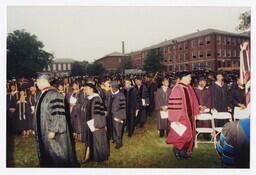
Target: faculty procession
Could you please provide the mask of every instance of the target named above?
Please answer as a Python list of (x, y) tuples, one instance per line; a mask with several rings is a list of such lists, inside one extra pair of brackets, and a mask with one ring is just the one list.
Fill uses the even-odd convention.
[[(116, 151), (122, 148), (125, 143), (122, 136), (126, 133), (131, 140), (135, 132), (133, 131), (144, 127), (147, 121), (148, 117), (157, 117), (156, 130), (158, 130), (159, 137), (166, 137), (166, 144), (173, 144), (173, 153), (177, 160), (185, 159), (190, 161), (194, 145), (196, 131), (195, 128), (196, 116), (201, 113), (210, 113), (213, 109), (219, 112), (228, 112), (233, 115), (235, 107), (245, 109), (249, 100), (245, 93), (245, 85), (241, 82), (238, 72), (185, 71), (176, 73), (136, 74), (125, 75), (117, 74), (102, 76), (86, 76), (55, 78), (43, 73), (38, 75), (36, 79), (29, 79), (12, 80), (8, 82), (7, 89), (7, 124), (8, 134), (20, 134), (25, 139), (31, 135), (35, 135), (38, 155), (41, 167), (78, 167), (79, 164), (76, 157), (75, 148), (75, 142), (81, 142), (85, 144), (85, 148), (82, 163), (93, 161), (99, 162), (108, 160), (110, 155), (110, 144), (114, 144)], [(204, 121), (196, 124), (202, 127), (207, 127), (212, 124)], [(224, 126), (228, 121), (215, 121), (215, 126)], [(209, 139), (209, 135), (204, 135), (202, 139)]]

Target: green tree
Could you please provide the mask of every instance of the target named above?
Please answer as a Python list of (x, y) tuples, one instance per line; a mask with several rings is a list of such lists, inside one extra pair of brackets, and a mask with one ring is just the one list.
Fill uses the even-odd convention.
[(13, 77), (13, 76), (17, 78), (24, 77), (30, 78), (31, 77), (35, 76), (37, 72), (42, 71), (44, 67), (45, 68), (50, 64), (53, 57), (53, 54), (47, 52), (43, 50), (44, 44), (40, 41), (38, 41), (37, 36), (33, 34), (33, 35), (29, 33), (24, 30), (17, 30), (12, 33), (9, 33), (7, 39), (7, 78)]
[(242, 31), (246, 31), (244, 30), (250, 29), (251, 23), (251, 11), (247, 11), (243, 13), (239, 16), (239, 20), (240, 22), (238, 26), (237, 25), (237, 30)]
[(80, 62), (76, 61), (76, 62), (72, 64), (71, 72), (71, 76), (77, 76), (84, 75), (86, 74), (86, 70), (88, 63), (89, 62), (85, 61)]
[(105, 69), (103, 65), (102, 64), (97, 62), (93, 62), (93, 63), (87, 65), (87, 67), (86, 71), (88, 75), (101, 75), (105, 73)]
[(164, 67), (161, 63), (162, 60), (163, 62), (163, 58), (162, 55), (155, 50), (149, 50), (149, 51), (146, 58), (144, 62), (143, 69), (144, 70), (148, 72), (156, 72), (161, 71), (165, 68)]

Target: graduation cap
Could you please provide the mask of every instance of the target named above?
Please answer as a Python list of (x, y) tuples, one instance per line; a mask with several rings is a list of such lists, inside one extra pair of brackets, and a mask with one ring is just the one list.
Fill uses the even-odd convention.
[(98, 92), (95, 85), (92, 83), (87, 83), (83, 86), (85, 87), (89, 87), (93, 89), (93, 92), (97, 93)]
[(175, 75), (176, 78), (180, 78), (181, 80), (181, 78), (190, 74), (192, 73), (188, 71), (184, 71), (182, 72), (177, 72)]
[(117, 81), (111, 81), (110, 86), (111, 84), (111, 87), (115, 88), (119, 88), (120, 87), (120, 83)]

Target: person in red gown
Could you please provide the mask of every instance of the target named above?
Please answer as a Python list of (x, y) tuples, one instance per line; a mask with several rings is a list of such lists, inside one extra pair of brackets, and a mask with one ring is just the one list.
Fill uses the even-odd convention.
[(191, 159), (191, 155), (187, 154), (187, 152), (192, 152), (194, 144), (195, 132), (195, 117), (199, 112), (199, 106), (197, 98), (195, 93), (193, 89), (190, 84), (192, 79), (190, 72), (183, 72), (176, 75), (180, 78), (180, 82), (174, 86), (170, 95), (168, 99), (168, 119), (170, 123), (170, 130), (166, 142), (168, 144), (173, 144), (173, 151), (175, 156), (178, 160), (185, 159)]

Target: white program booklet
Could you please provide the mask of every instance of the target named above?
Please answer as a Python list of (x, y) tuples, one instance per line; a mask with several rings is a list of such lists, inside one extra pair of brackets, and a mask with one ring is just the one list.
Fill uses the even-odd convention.
[(168, 117), (168, 111), (160, 111), (161, 120), (162, 119), (167, 119)]
[(139, 110), (136, 110), (136, 112), (135, 116), (138, 117)]
[(176, 122), (172, 122), (171, 124), (171, 128), (180, 136), (182, 136), (186, 130), (188, 128), (186, 126), (180, 123)]
[(87, 125), (88, 125), (91, 131), (92, 132), (97, 131), (95, 130), (99, 130), (95, 128), (94, 125), (94, 119), (90, 119), (92, 120), (87, 121)]
[(144, 99), (142, 99), (142, 106), (146, 106), (146, 100)]

